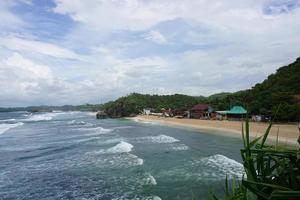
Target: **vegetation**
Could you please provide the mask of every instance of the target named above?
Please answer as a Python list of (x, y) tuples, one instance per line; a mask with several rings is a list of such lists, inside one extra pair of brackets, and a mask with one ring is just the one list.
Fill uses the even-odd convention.
[[(230, 192), (228, 185), (228, 181), (226, 178), (225, 187), (225, 200), (231, 200), (235, 199), (240, 200), (248, 200), (252, 199), (265, 200), (293, 200), (300, 199), (300, 149), (297, 150), (279, 149), (278, 144), (271, 146), (266, 145), (267, 138), (272, 126), (272, 121), (263, 136), (250, 141), (249, 121), (246, 119), (245, 126), (242, 131), (244, 148), (241, 150), (241, 154), (246, 175), (242, 182), (237, 184), (233, 180), (232, 189)], [(209, 196), (209, 200), (216, 200), (218, 199), (212, 192)], [(298, 142), (300, 145), (300, 136)], [(300, 134), (300, 127), (299, 132)]]
[(274, 115), (277, 107), (281, 104), (280, 109), (277, 114), (277, 119), (285, 121), (291, 120), (295, 120), (297, 116), (300, 116), (300, 104), (299, 100), (295, 99), (295, 95), (300, 95), (300, 57), (295, 62), (287, 66), (279, 68), (275, 74), (271, 74), (268, 78), (261, 83), (256, 84), (252, 89), (241, 91), (234, 93), (225, 93), (218, 95), (214, 95), (208, 98), (208, 102), (212, 104), (215, 108), (221, 110), (229, 107), (236, 104), (244, 105), (248, 110), (251, 114), (255, 114)]
[(206, 99), (203, 97), (195, 97), (184, 95), (177, 94), (173, 95), (145, 95), (134, 93), (124, 97), (122, 97), (113, 102), (109, 102), (103, 105), (103, 108), (108, 115), (112, 117), (116, 117), (129, 116), (132, 114), (138, 114), (145, 108), (153, 108), (156, 112), (160, 112), (162, 108), (166, 108), (166, 109), (170, 108), (173, 110), (184, 111), (189, 109), (196, 104), (204, 101)]
[(281, 108), (278, 112), (277, 117), (278, 120), (288, 121), (295, 120), (300, 116), (300, 101), (295, 99), (294, 96), (300, 93), (300, 57), (295, 62), (287, 66), (279, 68), (275, 74), (270, 75), (267, 79), (251, 88), (251, 89), (240, 91), (233, 93), (221, 93), (212, 95), (208, 97), (198, 96), (200, 97), (195, 97), (184, 95), (174, 94), (176, 95), (145, 95), (134, 93), (111, 102), (104, 104), (104, 109), (110, 116), (119, 117), (140, 113), (143, 108), (152, 108), (159, 112), (161, 108), (169, 108), (182, 111), (191, 109), (194, 104), (201, 103), (207, 103), (212, 105), (217, 110), (228, 110), (234, 105), (242, 105), (247, 108), (250, 114), (274, 115), (276, 109), (281, 103)]
[(58, 107), (54, 106), (46, 106), (19, 108), (0, 108), (0, 111), (15, 111), (24, 110), (28, 111), (35, 110), (70, 110), (91, 111), (104, 110), (110, 117), (122, 117), (140, 113), (143, 108), (152, 108), (157, 112), (161, 110), (161, 108), (170, 108), (174, 110), (181, 111), (190, 110), (196, 103), (206, 103), (211, 105), (216, 110), (228, 110), (234, 105), (241, 105), (247, 108), (250, 114), (259, 114), (271, 116), (275, 114), (275, 109), (281, 103), (281, 107), (277, 115), (277, 119), (283, 121), (299, 121), (300, 113), (300, 100), (295, 98), (295, 95), (300, 95), (300, 57), (295, 62), (287, 66), (279, 68), (276, 73), (270, 75), (267, 79), (251, 88), (251, 89), (239, 91), (234, 93), (221, 93), (212, 95), (208, 97), (198, 96), (190, 96), (177, 94), (171, 95), (156, 95), (140, 94), (134, 93), (129, 95), (107, 103), (103, 105), (93, 105), (89, 104), (77, 106), (71, 106), (67, 105)]

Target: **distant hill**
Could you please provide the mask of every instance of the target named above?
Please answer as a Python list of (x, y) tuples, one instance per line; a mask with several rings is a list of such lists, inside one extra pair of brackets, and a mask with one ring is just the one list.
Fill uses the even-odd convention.
[(299, 116), (300, 116), (300, 105), (299, 101), (295, 96), (300, 94), (300, 57), (295, 62), (286, 66), (280, 68), (273, 74), (269, 75), (267, 79), (262, 82), (257, 84), (250, 89), (236, 92), (230, 94), (224, 93), (220, 93), (223, 95), (213, 95), (210, 97), (208, 97), (208, 102), (213, 105), (217, 108), (222, 109), (225, 107), (229, 107), (233, 105), (239, 104), (245, 106), (251, 114), (270, 114), (274, 115), (278, 108), (277, 118), (281, 120), (292, 120)]
[(137, 114), (141, 112), (143, 108), (151, 108), (159, 112), (163, 108), (169, 108), (180, 111), (190, 110), (196, 103), (204, 103), (211, 104), (215, 110), (227, 110), (236, 105), (241, 105), (248, 109), (250, 114), (255, 114), (274, 115), (277, 109), (277, 120), (292, 121), (299, 120), (300, 116), (300, 57), (295, 62), (280, 68), (273, 74), (269, 75), (267, 79), (262, 82), (257, 84), (250, 89), (240, 91), (232, 93), (225, 92), (212, 95), (208, 97), (198, 96), (191, 96), (179, 94), (169, 95), (154, 95), (133, 93), (102, 105), (95, 105), (89, 104), (77, 106), (39, 106), (20, 108), (0, 108), (0, 112), (15, 111), (35, 111), (68, 110), (91, 111), (96, 111), (100, 109), (104, 110), (110, 117), (118, 117), (129, 116), (132, 114)]
[(19, 111), (38, 112), (50, 112), (55, 110), (68, 111), (99, 111), (97, 110), (101, 109), (101, 105), (85, 104), (83, 105), (74, 106), (72, 105), (54, 106), (37, 106), (19, 107), (10, 107), (8, 108), (0, 107), (0, 112), (11, 112)]
[(197, 97), (176, 94), (174, 95), (146, 95), (134, 93), (111, 102), (104, 104), (103, 108), (109, 115), (117, 117), (128, 116), (133, 113), (137, 114), (144, 108), (153, 108), (158, 111), (162, 108), (169, 108), (179, 110), (187, 110), (197, 103), (209, 103), (217, 110), (227, 110), (236, 105), (242, 105), (246, 107), (251, 114), (261, 114), (274, 115), (280, 104), (280, 109), (278, 110), (277, 119), (282, 120), (295, 120), (297, 116), (300, 116), (300, 102), (294, 98), (294, 96), (300, 94), (300, 57), (295, 62), (287, 66), (282, 67), (277, 70), (276, 73), (270, 75), (267, 79), (251, 88), (251, 89), (239, 91), (234, 93), (229, 93), (225, 92), (216, 94), (206, 97), (201, 96)]

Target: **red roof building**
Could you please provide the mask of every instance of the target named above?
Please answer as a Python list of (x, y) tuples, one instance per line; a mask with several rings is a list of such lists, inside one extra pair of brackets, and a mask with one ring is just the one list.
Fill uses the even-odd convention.
[(198, 104), (194, 106), (193, 107), (191, 110), (190, 114), (191, 118), (195, 118), (199, 119), (204, 118), (210, 118), (210, 114), (213, 110), (211, 106), (207, 104)]

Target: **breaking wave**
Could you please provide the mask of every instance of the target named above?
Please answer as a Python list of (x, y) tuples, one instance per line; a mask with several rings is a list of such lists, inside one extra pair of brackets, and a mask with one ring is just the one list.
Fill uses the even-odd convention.
[(144, 184), (147, 185), (157, 185), (156, 179), (150, 174), (149, 175), (148, 173), (146, 178), (144, 178)]
[(229, 175), (227, 176), (232, 177), (234, 176), (239, 178), (243, 178), (242, 177), (244, 173), (244, 168), (242, 164), (238, 162), (223, 155), (217, 154), (215, 155), (201, 159), (201, 162), (206, 166), (216, 171), (216, 173), (220, 173), (224, 175)]
[(13, 128), (20, 126), (21, 126), (25, 123), (19, 122), (18, 123), (10, 124), (5, 124), (7, 123), (3, 124), (0, 124), (0, 135), (4, 133), (10, 129)]
[(160, 174), (160, 176), (168, 177), (172, 179), (176, 179), (181, 180), (183, 179), (188, 180), (196, 180), (200, 182), (214, 181), (219, 180), (217, 181), (225, 180), (226, 176), (230, 179), (235, 178), (241, 179), (243, 177), (244, 171), (243, 165), (240, 163), (223, 155), (218, 154), (211, 156), (202, 158), (198, 160), (194, 160), (183, 164), (182, 166), (178, 166), (174, 168), (165, 171)]
[(166, 143), (173, 143), (181, 141), (177, 139), (170, 136), (164, 135), (159, 135), (157, 136), (149, 136), (137, 138), (136, 137), (136, 141), (142, 143), (148, 143), (146, 142), (157, 143), (163, 144)]
[(13, 118), (12, 119), (8, 119), (0, 120), (0, 122), (9, 122), (17, 120)]
[(122, 141), (120, 143), (113, 147), (110, 148), (105, 152), (110, 153), (126, 153), (131, 152), (131, 151), (133, 147), (133, 145), (129, 143)]
[(84, 125), (87, 123), (83, 121), (81, 121), (72, 120), (67, 123), (70, 125)]
[(108, 133), (113, 131), (113, 129), (109, 129), (101, 127), (94, 127), (90, 128), (80, 128), (80, 130), (93, 131), (95, 132), (91, 134), (85, 134), (88, 135), (92, 135), (103, 134)]
[[(97, 151), (93, 152), (92, 154), (114, 154), (123, 153), (127, 153), (131, 152), (131, 151), (134, 146), (132, 144), (122, 141), (120, 142), (116, 145), (108, 149), (104, 149)], [(91, 154), (92, 153), (89, 153), (87, 154)]]
[(184, 144), (170, 144), (168, 147), (169, 150), (178, 151), (185, 151), (191, 149), (189, 147)]
[(37, 114), (29, 115), (27, 119), (24, 119), (24, 121), (31, 121), (35, 122), (40, 121), (48, 121), (52, 120), (52, 118), (60, 114), (61, 113), (45, 113), (41, 114)]

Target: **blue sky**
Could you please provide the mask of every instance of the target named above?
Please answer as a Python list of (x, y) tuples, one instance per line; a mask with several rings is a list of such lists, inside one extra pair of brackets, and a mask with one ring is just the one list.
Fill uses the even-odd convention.
[(87, 0), (2, 0), (0, 4), (0, 81), (0, 106), (53, 105), (95, 103), (108, 101), (133, 92), (157, 94), (169, 94), (180, 93), (192, 95), (209, 95), (214, 93), (227, 91), (231, 92), (248, 88), (265, 79), (270, 73), (274, 73), (278, 67), (288, 64), (300, 56), (300, 0), (229, 0), (225, 1), (193, 0)]

